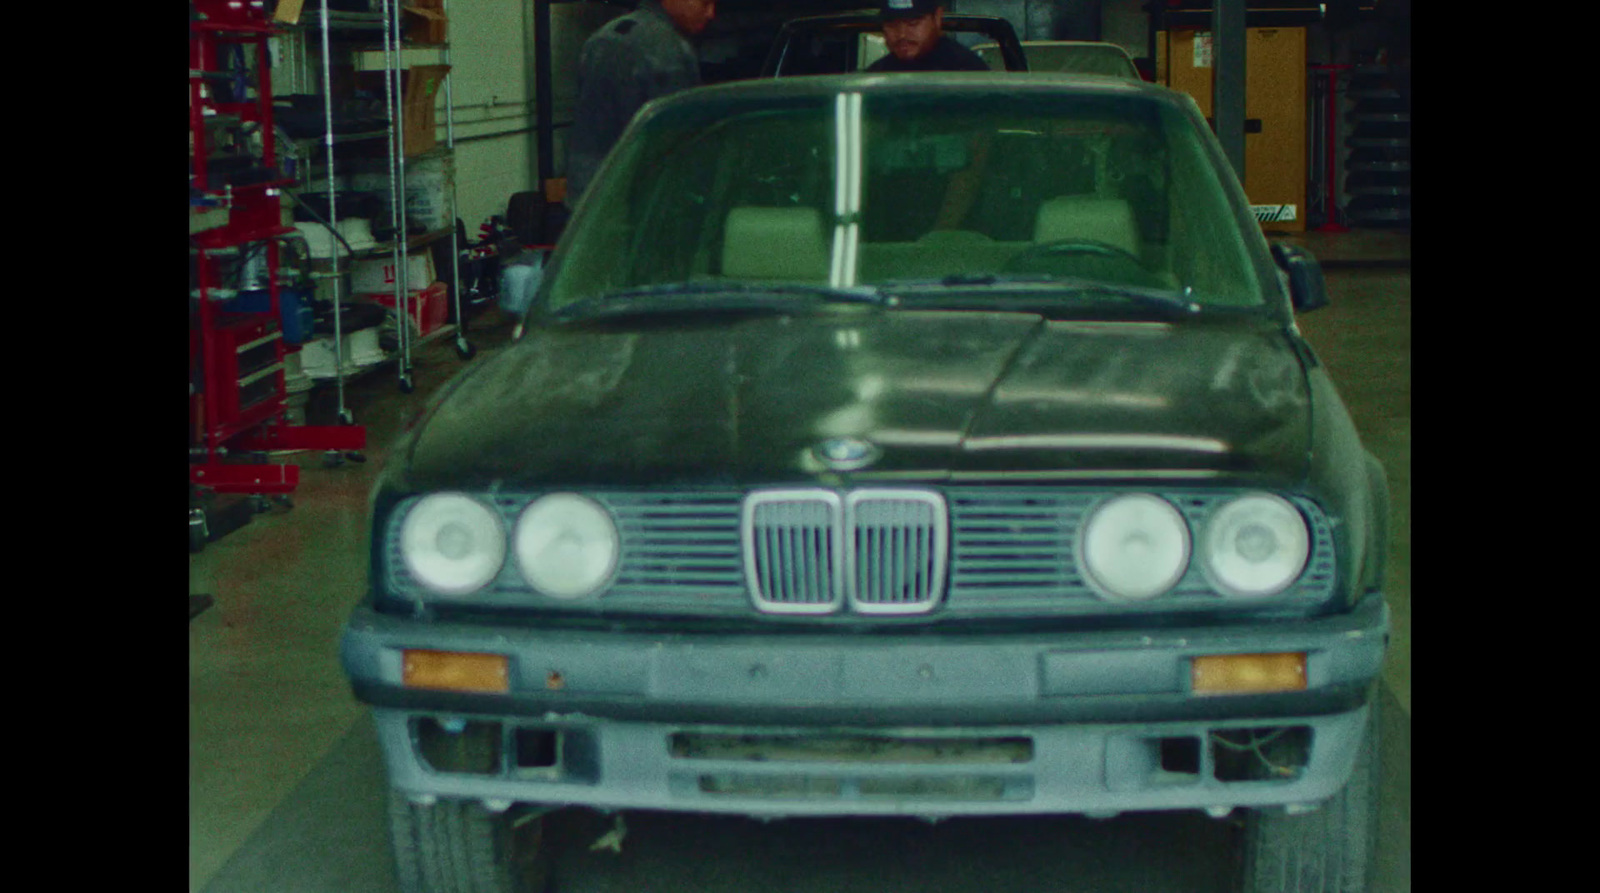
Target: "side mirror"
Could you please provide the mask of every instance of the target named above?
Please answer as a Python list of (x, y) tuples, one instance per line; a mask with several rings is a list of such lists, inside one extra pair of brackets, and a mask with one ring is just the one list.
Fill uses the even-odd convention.
[(1273, 242), (1270, 247), (1276, 264), (1288, 275), (1291, 301), (1296, 312), (1308, 312), (1328, 306), (1330, 302), (1323, 274), (1320, 265), (1312, 254), (1302, 247), (1282, 242)]

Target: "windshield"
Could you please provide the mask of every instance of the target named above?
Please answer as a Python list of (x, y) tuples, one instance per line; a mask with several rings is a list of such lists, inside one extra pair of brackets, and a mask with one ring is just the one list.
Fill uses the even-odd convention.
[(580, 300), (686, 283), (677, 295), (711, 294), (715, 287), (770, 283), (838, 288), (879, 287), (914, 300), (918, 292), (959, 287), (969, 301), (983, 298), (982, 279), (1101, 285), (1081, 292), (1106, 295), (1116, 289), (1172, 292), (1200, 307), (1261, 305), (1263, 297), (1247, 243), (1201, 132), (1180, 108), (1147, 95), (933, 90), (763, 95), (742, 102), (678, 103), (650, 116), (620, 147), (591, 191), (542, 291), (547, 308), (555, 311)]
[[(1059, 72), (1119, 77), (1137, 80), (1141, 79), (1137, 69), (1125, 51), (1115, 45), (1069, 44), (1024, 44), (1024, 51), (1030, 72)], [(1004, 67), (997, 62), (1001, 58), (998, 46), (992, 44), (976, 49), (980, 56), (992, 67)]]

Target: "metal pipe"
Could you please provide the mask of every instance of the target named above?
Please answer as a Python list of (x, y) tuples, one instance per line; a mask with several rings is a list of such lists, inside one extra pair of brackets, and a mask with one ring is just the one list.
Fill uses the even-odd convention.
[[(337, 233), (337, 221), (333, 126), (330, 33), (327, 0), (320, 0), (321, 43), (323, 67), (322, 87), (325, 124), (325, 148), (328, 161), (327, 188), (329, 218), (326, 223), (332, 235)], [(335, 275), (332, 288), (333, 302), (335, 376), (339, 419), (346, 416), (343, 364), (341, 278)], [(332, 267), (336, 275), (340, 270), (338, 244), (330, 244)]]
[(409, 332), (406, 320), (409, 310), (407, 273), (408, 242), (404, 211), (405, 185), (404, 95), (402, 86), (405, 70), (401, 66), (401, 38), (398, 12), (390, 13), (395, 0), (382, 0), (384, 20), (386, 72), (391, 113), (392, 131), (390, 162), (392, 210), (396, 223), (393, 253), (395, 268), (395, 305), (397, 317), (397, 338), (401, 355), (398, 365), (398, 378), (403, 383), (409, 374), (410, 358)]
[(464, 125), (474, 125), (500, 121), (525, 120), (531, 116), (526, 112), (515, 114), (491, 116), (486, 116), (473, 120), (460, 122)]
[(552, 98), (551, 81), (552, 77), (550, 0), (533, 0), (536, 22), (536, 99), (538, 119), (538, 187), (542, 192), (545, 182), (554, 177), (553, 155)]
[(1246, 0), (1218, 0), (1212, 13), (1214, 78), (1213, 85), (1213, 113), (1215, 130), (1225, 154), (1239, 179), (1247, 188), (1245, 164), (1246, 52)]
[(456, 142), (461, 143), (471, 142), (480, 140), (500, 138), (536, 132), (536, 128), (532, 126), (527, 126), (519, 128), (491, 133), (458, 137)]
[[(455, 156), (454, 108), (452, 100), (453, 69), (445, 75), (445, 96), (448, 157), (445, 163), (445, 171), (448, 176), (447, 185), (449, 194), (450, 212), (448, 223), (450, 227), (452, 280), (458, 345), (463, 344), (466, 330), (466, 318), (462, 312), (460, 278), (460, 262), (461, 246), (458, 238), (459, 228), (456, 223), (459, 217), (455, 184)], [(447, 42), (443, 48), (444, 63), (448, 68), (451, 64), (450, 48)], [(442, 13), (448, 18), (448, 0), (441, 0)]]
[(522, 102), (492, 99), (484, 102), (459, 104), (452, 106), (456, 110), (483, 108), (521, 107), (532, 108), (535, 104), (535, 100), (526, 100)]
[(1311, 65), (1312, 69), (1325, 73), (1326, 88), (1323, 92), (1325, 107), (1325, 140), (1321, 150), (1325, 156), (1322, 160), (1326, 166), (1326, 176), (1324, 204), (1324, 224), (1318, 228), (1319, 232), (1341, 233), (1350, 232), (1349, 228), (1338, 222), (1336, 158), (1337, 160), (1338, 100), (1337, 80), (1342, 72), (1351, 69), (1351, 65), (1332, 64), (1328, 65)]

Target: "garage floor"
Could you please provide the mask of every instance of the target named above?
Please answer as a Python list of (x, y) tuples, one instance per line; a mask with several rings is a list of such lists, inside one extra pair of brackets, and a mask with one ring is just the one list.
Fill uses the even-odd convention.
[[(361, 583), (367, 490), (389, 442), (424, 406), (427, 395), (463, 367), (449, 339), (428, 345), (415, 358), (415, 394), (400, 395), (393, 372), (376, 372), (350, 386), (346, 401), (369, 434), (368, 462), (326, 470), (320, 453), (297, 454), (303, 478), (292, 509), (275, 509), (190, 557), (190, 593), (213, 595), (214, 605), (190, 621), (189, 890), (213, 893), (385, 893), (396, 889), (383, 827), (383, 772), (370, 721), (351, 695), (337, 663), (338, 633)], [(557, 814), (548, 832), (555, 849), (554, 889), (567, 893), (773, 890), (797, 893), (1010, 890), (1062, 893), (1225, 891), (1232, 839), (1229, 825), (1201, 815), (1134, 815), (1103, 821), (1075, 818), (951, 820), (933, 826), (914, 819), (756, 821), (628, 812), (621, 852), (589, 849), (615, 819), (573, 811)], [(1338, 383), (1367, 445), (1386, 465), (1394, 500), (1389, 597), (1396, 626), (1382, 693), (1385, 769), (1380, 892), (1410, 890), (1410, 297), (1409, 236), (1370, 230), (1338, 236), (1299, 236), (1324, 262), (1334, 304), (1299, 323)], [(509, 343), (509, 329), (491, 311), (472, 325), (480, 360)]]

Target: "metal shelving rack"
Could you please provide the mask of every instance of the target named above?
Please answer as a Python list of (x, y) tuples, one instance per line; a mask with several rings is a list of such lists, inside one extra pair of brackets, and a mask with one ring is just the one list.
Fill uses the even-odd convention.
[(1411, 147), (1410, 142), (1410, 106), (1392, 81), (1389, 69), (1381, 65), (1366, 65), (1353, 68), (1348, 94), (1352, 104), (1347, 114), (1353, 129), (1344, 143), (1350, 151), (1346, 158), (1344, 191), (1350, 197), (1345, 210), (1351, 221), (1364, 226), (1409, 228), (1410, 222)]
[[(442, 228), (416, 235), (408, 235), (406, 213), (406, 166), (424, 159), (443, 158), (447, 166), (453, 162), (455, 149), (451, 76), (444, 75), (446, 141), (443, 146), (418, 155), (408, 155), (405, 143), (404, 80), (408, 71), (401, 54), (408, 49), (438, 51), (443, 68), (450, 69), (450, 43), (421, 43), (405, 40), (398, 0), (373, 0), (377, 12), (331, 11), (326, 0), (319, 0), (307, 20), (286, 31), (298, 44), (286, 44), (285, 54), (297, 60), (290, 73), (302, 88), (314, 85), (322, 97), (325, 117), (319, 157), (326, 166), (323, 189), (329, 214), (328, 229), (336, 231), (339, 223), (337, 174), (339, 147), (385, 139), (392, 238), (371, 249), (349, 251), (349, 262), (388, 255), (393, 262), (397, 349), (380, 362), (346, 370), (344, 352), (341, 254), (335, 248), (332, 278), (335, 370), (340, 418), (351, 418), (344, 401), (344, 384), (395, 360), (400, 391), (412, 392), (412, 351), (419, 345), (454, 334), (458, 355), (467, 360), (476, 354), (468, 339), (461, 304), (456, 198), (453, 176), (448, 177), (449, 224)], [(334, 123), (333, 68), (335, 56), (354, 57), (382, 49), (384, 94), (387, 125), (384, 129), (338, 134)], [(408, 280), (410, 255), (446, 238), (450, 239), (456, 321), (424, 335), (412, 333), (408, 319), (412, 314), (412, 285)], [(448, 1), (441, 3), (441, 12), (448, 21)], [(315, 40), (317, 52), (308, 52), (307, 44)]]

